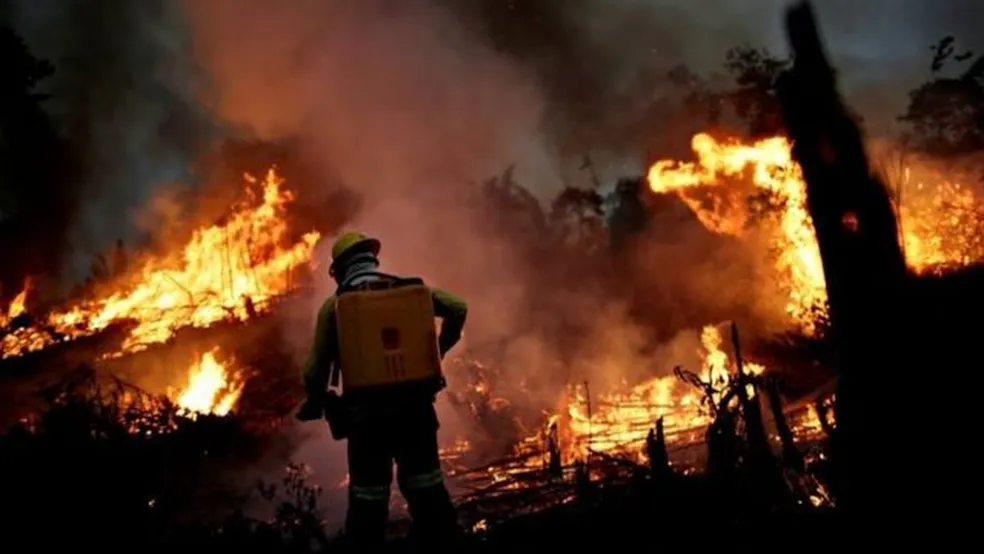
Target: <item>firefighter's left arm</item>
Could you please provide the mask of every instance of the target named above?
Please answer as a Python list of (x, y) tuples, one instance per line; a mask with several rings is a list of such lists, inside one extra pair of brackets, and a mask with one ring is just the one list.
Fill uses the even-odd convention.
[(461, 337), (468, 313), (467, 303), (461, 298), (445, 290), (431, 286), (431, 293), (435, 315), (442, 320), (438, 340), (441, 359), (457, 344)]
[[(325, 394), (333, 366), (336, 362), (335, 341), (334, 337), (337, 332), (335, 318), (335, 298), (330, 296), (320, 308), (317, 318), (315, 333), (312, 348), (304, 368), (303, 379), (307, 400), (298, 415), (299, 419), (306, 419), (301, 416), (306, 415), (313, 419), (320, 418)], [(318, 415), (313, 414), (317, 409)]]

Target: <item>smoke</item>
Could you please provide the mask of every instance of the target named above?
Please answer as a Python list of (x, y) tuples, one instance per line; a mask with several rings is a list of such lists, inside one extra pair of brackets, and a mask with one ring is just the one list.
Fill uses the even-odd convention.
[[(653, 100), (669, 94), (663, 79), (667, 70), (683, 62), (700, 74), (718, 70), (727, 48), (743, 43), (785, 53), (781, 16), (786, 0), (762, 0), (721, 3), (714, 8), (678, 0), (524, 0), (416, 0), (409, 2), (325, 2), (298, 0), (273, 7), (259, 2), (107, 2), (10, 0), (18, 27), (36, 53), (55, 62), (51, 107), (64, 130), (85, 148), (84, 207), (70, 234), (75, 241), (70, 278), (82, 275), (92, 254), (136, 232), (130, 212), (145, 203), (161, 185), (191, 181), (188, 168), (212, 130), (199, 100), (225, 122), (241, 123), (267, 137), (301, 134), (320, 138), (308, 143), (312, 156), (360, 190), (391, 190), (395, 182), (409, 194), (421, 183), (456, 175), (456, 183), (499, 171), (504, 163), (517, 162), (522, 181), (546, 199), (562, 182), (581, 185), (590, 183), (569, 159), (591, 152), (604, 178), (613, 177), (610, 167), (639, 166), (644, 136), (664, 133), (675, 123), (672, 108), (653, 110)], [(984, 15), (978, 1), (958, 0), (940, 5), (923, 0), (855, 2), (832, 0), (817, 5), (829, 46), (851, 103), (864, 115), (871, 131), (887, 130), (906, 102), (905, 92), (928, 76), (928, 45), (950, 33), (966, 48), (981, 47), (975, 31)], [(202, 59), (208, 83), (199, 82), (195, 59)], [(428, 128), (425, 141), (419, 140), (420, 128)]]
[[(425, 2), (290, 2), (270, 11), (263, 2), (220, 1), (187, 3), (196, 51), (212, 84), (211, 108), (226, 122), (248, 127), (263, 138), (298, 137), (313, 160), (361, 196), (362, 211), (353, 223), (383, 240), (383, 258), (389, 270), (420, 274), (473, 300), (475, 314), (495, 314), (500, 321), (486, 324), (509, 327), (508, 306), (516, 304), (513, 284), (523, 277), (509, 243), (483, 233), (489, 216), (466, 204), (476, 181), (501, 172), (508, 164), (517, 164), (519, 179), (549, 196), (560, 186), (539, 128), (540, 94), (527, 75), (489, 49), (482, 39), (466, 34), (446, 13)], [(310, 201), (318, 195), (318, 183), (294, 183)]]
[[(266, 140), (294, 139), (324, 179), (290, 183), (304, 201), (316, 206), (329, 192), (328, 182), (339, 182), (360, 195), (362, 209), (350, 223), (382, 239), (385, 269), (420, 275), (467, 298), (473, 307), (466, 344), (509, 339), (503, 358), (535, 390), (548, 390), (574, 374), (602, 383), (669, 369), (694, 341), (679, 339), (654, 352), (651, 333), (633, 322), (632, 312), (578, 281), (592, 279), (551, 258), (530, 256), (522, 237), (496, 211), (474, 201), (476, 182), (516, 164), (516, 180), (542, 200), (553, 198), (564, 184), (588, 185), (589, 177), (576, 169), (589, 152), (606, 180), (616, 168), (641, 166), (640, 138), (667, 132), (685, 144), (690, 134), (673, 131), (674, 110), (658, 101), (669, 94), (664, 73), (682, 62), (700, 74), (718, 69), (728, 48), (745, 43), (784, 53), (780, 0), (719, 3), (716, 8), (684, 0), (593, 0), (504, 2), (497, 0), (286, 0), (274, 4), (260, 0), (105, 2), (19, 0), (21, 29), (36, 52), (57, 65), (54, 111), (68, 133), (86, 145), (86, 205), (75, 227), (80, 246), (74, 268), (83, 268), (91, 252), (133, 228), (129, 212), (147, 202), (161, 185), (185, 180), (205, 140), (218, 129), (239, 128)], [(874, 0), (867, 2), (823, 1), (817, 10), (852, 103), (872, 122), (891, 120), (905, 101), (904, 91), (922, 79), (930, 44), (946, 33), (971, 40), (971, 2), (932, 3)], [(639, 250), (637, 268), (672, 330), (701, 317), (768, 309), (747, 293), (756, 270), (733, 244), (721, 244), (695, 225), (676, 229), (674, 237)], [(587, 327), (587, 339), (572, 360), (545, 336), (517, 336), (536, 310), (536, 322)], [(327, 477), (345, 466), (339, 446), (318, 435), (296, 453)], [(286, 337), (302, 360), (311, 338), (317, 302), (285, 316)], [(326, 245), (320, 245), (317, 257), (326, 266)], [(325, 277), (319, 293), (327, 295), (332, 287)]]
[[(667, 70), (682, 63), (701, 76), (720, 70), (727, 50), (740, 45), (766, 48), (780, 57), (787, 53), (782, 17), (789, 0), (742, 0), (709, 4), (676, 0), (530, 0), (510, 2), (442, 0), (464, 20), (493, 37), (498, 48), (532, 71), (546, 91), (552, 111), (547, 120), (562, 134), (569, 150), (607, 150), (615, 143), (632, 155), (631, 145), (640, 141), (631, 134), (655, 133), (673, 123), (672, 111), (650, 112), (653, 100), (670, 94), (664, 78)], [(984, 4), (970, 0), (942, 3), (925, 0), (875, 0), (864, 2), (829, 0), (815, 4), (832, 59), (839, 71), (848, 101), (865, 117), (869, 131), (879, 134), (891, 132), (908, 99), (906, 93), (929, 77), (930, 46), (944, 36), (952, 34), (963, 47), (979, 49), (984, 46), (977, 30), (984, 19)]]
[[(623, 106), (614, 100), (635, 81), (631, 74), (646, 64), (633, 50), (649, 35), (646, 26), (615, 41), (621, 23), (648, 21), (638, 11), (656, 8), (620, 4), (608, 13), (592, 2), (571, 3), (574, 8), (549, 12), (560, 19), (552, 36), (514, 34), (535, 43), (510, 49), (499, 42), (495, 18), (466, 2), (388, 1), (332, 2), (300, 1), (280, 3), (275, 11), (259, 0), (186, 2), (194, 52), (210, 85), (203, 101), (222, 124), (248, 129), (265, 139), (295, 138), (321, 170), (361, 196), (361, 210), (350, 224), (382, 239), (385, 270), (421, 276), (470, 300), (472, 314), (463, 349), (504, 340), (500, 355), (513, 398), (534, 397), (528, 402), (549, 405), (557, 396), (549, 394), (573, 378), (589, 379), (600, 387), (670, 369), (685, 349), (692, 358), (697, 342), (676, 340), (666, 331), (667, 346), (655, 349), (651, 330), (638, 323), (623, 299), (606, 297), (595, 282), (606, 267), (582, 270), (577, 259), (530, 253), (531, 245), (545, 242), (477, 199), (477, 182), (515, 164), (515, 180), (543, 199), (553, 198), (562, 184), (578, 184), (570, 175), (584, 151), (571, 150), (566, 138), (577, 130), (563, 124), (564, 116), (617, 113)], [(741, 299), (750, 270), (731, 259), (736, 255), (697, 224), (680, 232), (658, 252), (642, 251), (640, 267), (664, 299), (682, 290), (697, 307), (676, 300), (662, 304), (668, 330), (696, 320), (718, 291)], [(286, 337), (302, 360), (311, 339), (318, 301), (285, 316)], [(339, 452), (319, 436), (299, 452), (323, 475), (334, 475), (343, 465)], [(316, 203), (328, 189), (321, 182), (292, 183), (306, 201)], [(460, 425), (442, 402), (443, 436), (452, 436)], [(676, 47), (683, 51), (686, 36), (658, 47), (668, 67)], [(610, 159), (630, 166), (635, 154), (611, 149)], [(557, 337), (584, 337), (584, 342), (562, 349)], [(328, 263), (327, 243), (316, 253), (324, 268)], [(320, 280), (321, 297), (331, 293), (331, 282)], [(583, 56), (596, 61), (594, 65), (576, 63)], [(580, 86), (584, 94), (566, 97)], [(700, 279), (687, 278), (695, 267)], [(719, 251), (706, 260), (708, 248)]]
[(149, 201), (161, 186), (190, 180), (189, 167), (208, 136), (210, 128), (194, 96), (195, 72), (186, 49), (185, 27), (174, 4), (163, 0), (132, 2), (120, 0), (94, 3), (83, 0), (16, 0), (14, 4), (17, 27), (36, 55), (54, 63), (57, 72), (46, 84), (52, 97), (47, 104), (58, 126), (72, 142), (82, 167), (78, 182), (83, 200), (76, 219), (68, 225), (73, 247), (68, 263), (68, 280), (75, 281), (86, 275), (91, 257), (121, 237), (131, 242), (138, 237), (130, 215)]
[[(484, 40), (467, 34), (443, 11), (423, 1), (285, 2), (271, 10), (265, 1), (186, 2), (195, 52), (211, 87), (205, 103), (222, 124), (244, 128), (269, 141), (290, 137), (302, 144), (305, 157), (321, 169), (326, 181), (291, 183), (299, 192), (299, 201), (317, 204), (327, 195), (327, 175), (359, 195), (361, 210), (350, 224), (382, 239), (384, 270), (421, 276), (466, 298), (472, 306), (467, 340), (509, 335), (519, 325), (531, 267), (521, 258), (509, 235), (490, 234), (498, 216), (473, 202), (479, 181), (502, 172), (509, 164), (516, 164), (518, 181), (532, 185), (544, 197), (552, 197), (561, 186), (539, 125), (543, 99), (528, 74), (490, 50)], [(316, 481), (328, 487), (344, 475), (344, 451), (322, 433), (303, 441), (295, 456), (314, 468)], [(332, 283), (321, 273), (319, 299), (297, 312), (284, 315), (285, 337), (303, 361), (313, 334), (313, 320), (321, 299), (331, 293)], [(442, 437), (453, 436), (457, 423), (442, 402)], [(330, 238), (316, 252), (322, 268), (327, 266)]]

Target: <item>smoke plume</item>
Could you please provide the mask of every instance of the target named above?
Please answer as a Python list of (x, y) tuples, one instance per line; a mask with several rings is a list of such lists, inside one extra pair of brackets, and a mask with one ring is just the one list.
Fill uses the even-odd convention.
[[(550, 125), (561, 132), (567, 148), (605, 150), (614, 143), (630, 149), (626, 134), (659, 132), (673, 118), (667, 113), (649, 114), (653, 99), (668, 94), (665, 73), (681, 63), (702, 76), (720, 70), (727, 50), (740, 45), (765, 48), (782, 57), (787, 53), (781, 18), (789, 0), (743, 0), (727, 2), (690, 2), (679, 0), (570, 0), (474, 1), (440, 0), (476, 29), (484, 30), (500, 50), (533, 72), (547, 95)], [(829, 0), (815, 3), (834, 65), (839, 69), (843, 88), (851, 105), (864, 115), (869, 131), (881, 134), (890, 130), (907, 102), (906, 92), (929, 77), (930, 46), (944, 36), (953, 35), (961, 46), (978, 50), (984, 46), (976, 30), (984, 19), (984, 4), (970, 0), (941, 3), (924, 0), (874, 0), (860, 3), (847, 0)], [(647, 120), (648, 129), (637, 124)]]
[[(665, 134), (685, 148), (690, 136), (671, 102), (665, 72), (683, 63), (699, 74), (718, 70), (728, 48), (743, 44), (769, 48), (782, 56), (781, 0), (707, 3), (679, 0), (293, 0), (274, 3), (258, 0), (106, 2), (19, 0), (20, 29), (39, 54), (57, 65), (52, 108), (68, 135), (84, 145), (86, 202), (75, 228), (80, 243), (75, 267), (83, 267), (90, 254), (132, 229), (131, 210), (146, 203), (163, 184), (194, 180), (188, 173), (205, 143), (219, 129), (234, 129), (268, 140), (293, 139), (317, 171), (309, 180), (289, 183), (313, 206), (327, 198), (330, 180), (359, 194), (362, 208), (350, 224), (381, 238), (386, 270), (420, 275), (467, 298), (473, 308), (466, 341), (471, 347), (508, 338), (503, 358), (546, 391), (572, 376), (607, 383), (632, 376), (624, 370), (665, 372), (697, 342), (688, 335), (653, 350), (650, 334), (621, 302), (596, 295), (598, 289), (573, 261), (529, 252), (538, 235), (521, 233), (502, 213), (475, 199), (478, 182), (516, 164), (515, 179), (542, 201), (554, 198), (564, 185), (591, 185), (589, 174), (579, 169), (583, 155), (591, 154), (601, 181), (612, 181), (623, 167), (641, 168), (647, 158), (664, 153), (643, 151), (651, 136)], [(819, 2), (818, 11), (851, 102), (870, 122), (885, 124), (901, 110), (908, 88), (925, 78), (929, 45), (946, 33), (971, 41), (977, 2), (853, 1)], [(756, 312), (757, 299), (718, 301), (711, 293), (741, 299), (757, 268), (733, 246), (710, 238), (698, 225), (676, 228), (671, 240), (638, 250), (635, 268), (678, 320), (695, 314)], [(298, 454), (322, 475), (336, 476), (343, 467), (341, 448), (319, 435)], [(316, 301), (299, 312), (285, 315), (286, 337), (302, 360), (311, 338)], [(533, 322), (575, 327), (587, 337), (581, 350), (561, 351), (544, 332), (517, 336)], [(320, 293), (331, 293), (326, 275)], [(317, 254), (326, 263), (325, 244)]]
[(75, 281), (85, 276), (92, 256), (112, 244), (118, 238), (134, 240), (136, 229), (131, 218), (135, 210), (145, 205), (163, 185), (190, 182), (190, 166), (211, 130), (194, 96), (195, 74), (188, 51), (181, 15), (174, 3), (158, 0), (147, 2), (108, 1), (95, 3), (82, 0), (17, 0), (14, 4), (18, 27), (37, 56), (52, 61), (57, 71), (46, 85), (51, 96), (47, 105), (64, 135), (71, 141), (82, 166), (78, 181), (83, 200), (76, 219), (69, 227), (73, 247), (68, 264), (68, 280)]

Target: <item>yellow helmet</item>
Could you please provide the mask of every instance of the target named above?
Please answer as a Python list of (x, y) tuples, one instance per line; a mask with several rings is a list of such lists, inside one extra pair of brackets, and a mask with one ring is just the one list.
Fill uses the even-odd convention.
[(381, 248), (381, 244), (379, 240), (370, 237), (358, 231), (348, 231), (338, 236), (333, 244), (331, 253), (333, 265), (343, 257), (351, 253), (360, 252), (370, 252), (374, 255), (378, 255)]

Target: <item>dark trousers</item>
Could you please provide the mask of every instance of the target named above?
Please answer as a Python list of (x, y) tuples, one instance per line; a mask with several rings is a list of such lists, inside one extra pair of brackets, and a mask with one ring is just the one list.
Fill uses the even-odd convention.
[(393, 464), (397, 465), (397, 479), (400, 490), (407, 501), (413, 522), (413, 535), (425, 547), (440, 547), (453, 539), (457, 531), (456, 513), (443, 479), (440, 463), (437, 437), (438, 423), (432, 402), (420, 402), (407, 405), (353, 406), (352, 424), (348, 439), (349, 489), (349, 504), (345, 532), (355, 547), (366, 550), (377, 548), (384, 542), (387, 523)]

